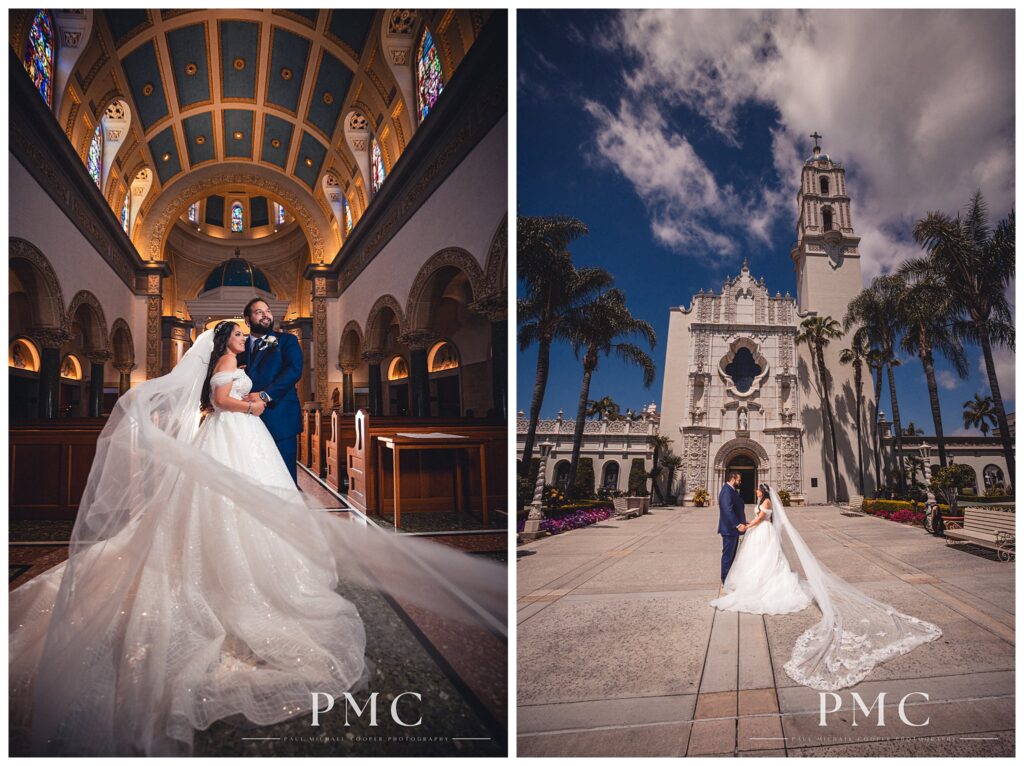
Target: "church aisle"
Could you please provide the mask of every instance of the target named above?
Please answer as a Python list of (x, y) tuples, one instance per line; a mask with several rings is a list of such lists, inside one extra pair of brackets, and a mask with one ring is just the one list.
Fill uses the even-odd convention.
[[(711, 508), (663, 508), (636, 519), (608, 521), (518, 547), (518, 754), (523, 756), (810, 755), (1011, 755), (1014, 747), (1013, 612), (1014, 565), (948, 547), (919, 529), (868, 516), (846, 517), (832, 505), (791, 509), (791, 519), (821, 562), (871, 595), (943, 628), (942, 639), (880, 666), (860, 685), (840, 692), (844, 711), (827, 716), (827, 727), (819, 727), (820, 692), (794, 684), (783, 669), (797, 636), (821, 618), (816, 606), (796, 615), (763, 616), (717, 612), (706, 604), (717, 595), (720, 546)], [(853, 691), (868, 705), (886, 691), (886, 727), (876, 727), (877, 708), (852, 726)], [(912, 727), (900, 721), (895, 706), (911, 691), (929, 695), (908, 697), (906, 711), (911, 723), (929, 718), (928, 726)], [(574, 635), (572, 661), (550, 647)]]

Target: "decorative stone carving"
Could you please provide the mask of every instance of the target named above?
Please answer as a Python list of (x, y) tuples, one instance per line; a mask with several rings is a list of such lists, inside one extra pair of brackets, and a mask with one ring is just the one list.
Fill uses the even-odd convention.
[[(159, 293), (147, 295), (147, 316), (146, 371), (147, 379), (158, 377), (162, 374), (161, 369), (161, 305), (162, 299)], [(159, 277), (157, 276), (157, 283), (159, 286)], [(153, 275), (149, 277), (152, 281)]]
[(391, 12), (388, 23), (388, 35), (411, 35), (413, 31), (417, 18), (417, 11), (408, 9), (398, 9)]
[(34, 340), (43, 348), (58, 349), (71, 340), (71, 335), (66, 329), (57, 327), (34, 327), (29, 330), (28, 334)]
[(776, 455), (775, 476), (776, 488), (795, 493), (802, 492), (801, 486), (800, 457), (800, 435), (797, 431), (787, 432), (775, 433), (775, 451)]
[(478, 261), (468, 252), (460, 248), (447, 248), (436, 253), (428, 259), (420, 269), (412, 285), (406, 313), (412, 327), (416, 329), (425, 329), (428, 311), (418, 311), (429, 303), (429, 297), (425, 293), (425, 289), (436, 271), (447, 266), (452, 266), (459, 269), (467, 276), (474, 299), (490, 292), (485, 276)]
[(428, 330), (410, 330), (400, 334), (399, 341), (413, 350), (424, 350), (428, 349), (439, 340), (439, 336)]
[(709, 436), (706, 432), (683, 433), (683, 462), (682, 471), (687, 492), (691, 493), (696, 489), (702, 487), (707, 488), (708, 480), (708, 464)]
[(493, 292), (467, 305), (467, 308), (472, 312), (483, 316), (493, 323), (507, 319), (508, 307), (508, 296), (503, 292)]
[(368, 364), (375, 365), (381, 364), (385, 357), (385, 353), (378, 351), (364, 351), (361, 355), (362, 360)]
[(36, 247), (26, 240), (16, 237), (9, 237), (9, 262), (15, 259), (25, 260), (32, 266), (36, 275), (41, 282), (38, 298), (39, 303), (38, 308), (39, 315), (35, 318), (44, 327), (51, 327), (67, 330), (67, 324), (64, 299), (60, 283), (49, 261)]

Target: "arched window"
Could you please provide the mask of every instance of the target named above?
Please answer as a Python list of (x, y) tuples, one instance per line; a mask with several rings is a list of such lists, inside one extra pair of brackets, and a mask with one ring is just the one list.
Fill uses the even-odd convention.
[(604, 468), (604, 478), (602, 482), (602, 488), (609, 490), (615, 490), (618, 488), (619, 474), (619, 464), (615, 461), (609, 461)]
[(101, 123), (96, 126), (88, 151), (87, 158), (87, 167), (90, 175), (98, 187), (102, 189), (102, 165), (103, 143), (103, 131)]
[(276, 223), (279, 225), (283, 225), (285, 222), (285, 215), (286, 215), (284, 207), (279, 204), (276, 207)]
[(983, 478), (986, 490), (991, 489), (998, 485), (1005, 486), (1004, 481), (1004, 475), (1002, 470), (998, 465), (990, 464), (983, 469)]
[(354, 224), (351, 208), (346, 198), (343, 197), (344, 218), (346, 235), (351, 232)]
[(444, 86), (442, 69), (439, 54), (429, 31), (425, 29), (418, 49), (416, 63), (417, 103), (418, 114), (420, 123), (425, 118), (434, 105)]
[(53, 105), (52, 87), (54, 68), (54, 27), (48, 11), (40, 10), (36, 15), (30, 30), (23, 60), (24, 67), (48, 107), (52, 109)]
[(833, 230), (833, 222), (832, 211), (828, 208), (822, 209), (823, 231), (829, 231)]
[(235, 233), (239, 233), (243, 231), (244, 225), (244, 218), (242, 206), (240, 202), (235, 202), (232, 206), (230, 220), (230, 230)]
[(563, 489), (567, 488), (570, 468), (570, 462), (566, 460), (562, 460), (556, 465), (554, 473), (554, 481), (555, 485)]
[(131, 199), (131, 192), (129, 188), (126, 192), (121, 211), (120, 219), (122, 227), (126, 234), (129, 234), (130, 203)]
[(193, 223), (198, 223), (199, 219), (199, 201), (195, 201), (188, 209), (188, 220)]
[(371, 177), (371, 183), (372, 193), (376, 194), (381, 187), (386, 176), (386, 171), (382, 156), (382, 151), (375, 135), (371, 140), (370, 151)]
[(409, 377), (409, 371), (408, 364), (402, 356), (395, 356), (392, 360), (389, 366), (388, 373), (388, 380), (391, 381), (403, 380)]
[(827, 176), (821, 176), (819, 180), (821, 194), (825, 196), (829, 195), (829, 180)]

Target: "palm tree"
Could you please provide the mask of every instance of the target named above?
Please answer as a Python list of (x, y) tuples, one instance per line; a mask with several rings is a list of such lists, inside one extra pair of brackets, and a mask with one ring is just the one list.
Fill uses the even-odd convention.
[(797, 338), (797, 343), (805, 343), (813, 354), (822, 388), (822, 399), (824, 403), (828, 426), (831, 438), (832, 464), (834, 482), (828, 493), (828, 502), (836, 502), (839, 494), (839, 468), (836, 436), (829, 384), (829, 376), (824, 361), (823, 349), (834, 339), (843, 338), (843, 331), (838, 322), (830, 316), (811, 316), (801, 322), (801, 331)]
[(994, 427), (997, 423), (996, 416), (994, 411), (992, 398), (988, 396), (983, 397), (976, 393), (973, 399), (963, 403), (963, 422), (965, 428), (978, 427), (982, 432), (983, 436), (987, 436), (990, 424)]
[(1014, 448), (1002, 398), (993, 355), (993, 344), (1013, 349), (1015, 344), (1014, 315), (1007, 296), (1007, 290), (1015, 275), (1015, 227), (1013, 210), (992, 231), (989, 226), (987, 208), (979, 189), (972, 198), (963, 217), (954, 218), (940, 212), (931, 212), (915, 224), (914, 238), (928, 253), (928, 264), (921, 264), (922, 269), (942, 275), (951, 300), (955, 331), (960, 338), (981, 345), (1009, 478), (1014, 477), (1015, 463)]
[(844, 324), (847, 330), (856, 325), (861, 325), (867, 339), (878, 351), (887, 375), (893, 413), (895, 456), (893, 463), (897, 472), (897, 483), (901, 494), (906, 492), (906, 479), (902, 464), (898, 456), (902, 455), (902, 430), (896, 391), (894, 369), (897, 361), (895, 351), (898, 339), (897, 305), (903, 281), (898, 277), (889, 275), (876, 277), (871, 284), (850, 302)]
[(903, 334), (901, 346), (907, 352), (916, 354), (921, 361), (927, 384), (940, 464), (944, 468), (947, 464), (946, 448), (934, 366), (933, 352), (937, 350), (949, 361), (961, 379), (968, 375), (968, 367), (962, 344), (953, 330), (954, 318), (950, 293), (944, 286), (942, 275), (913, 263), (909, 268), (905, 265), (896, 274), (904, 280), (904, 287), (898, 299), (898, 318)]
[(517, 222), (517, 276), (523, 283), (523, 297), (518, 301), (519, 343), (521, 351), (536, 342), (538, 346), (538, 357), (527, 432), (519, 470), (522, 476), (529, 475), (537, 425), (539, 420), (549, 371), (551, 343), (564, 336), (563, 320), (577, 310), (579, 306), (613, 281), (608, 271), (597, 268), (575, 268), (567, 248), (569, 243), (588, 232), (586, 225), (574, 218), (519, 216)]
[[(882, 488), (880, 471), (881, 453), (878, 424), (883, 370), (885, 366), (883, 356), (877, 348), (871, 348), (867, 355), (867, 364), (874, 371), (875, 395), (875, 404), (872, 419), (872, 439), (876, 479), (876, 491)], [(862, 331), (858, 329), (857, 334), (861, 335)], [(866, 342), (866, 339), (861, 342)]]
[(666, 492), (667, 496), (663, 499), (666, 501), (672, 496), (672, 481), (677, 471), (681, 466), (683, 461), (681, 456), (676, 455), (670, 451), (662, 456), (658, 470), (659, 474), (655, 478), (655, 482), (663, 478), (667, 478)]
[(621, 418), (619, 405), (609, 396), (606, 396), (601, 399), (588, 402), (587, 417), (597, 417), (601, 419), (616, 420)]
[(664, 502), (657, 484), (658, 479), (662, 473), (659, 464), (661, 456), (670, 453), (669, 445), (672, 441), (667, 435), (657, 434), (647, 436), (647, 444), (653, 448), (653, 464), (652, 469), (649, 475), (652, 481), (651, 492), (653, 499), (656, 495), (659, 501)]
[(582, 354), (583, 372), (568, 481), (569, 492), (575, 492), (575, 482), (585, 422), (591, 379), (601, 357), (615, 354), (624, 362), (640, 367), (643, 371), (645, 387), (651, 387), (655, 376), (655, 363), (638, 345), (620, 340), (637, 334), (653, 349), (656, 344), (656, 336), (653, 328), (648, 322), (635, 318), (628, 309), (624, 293), (615, 287), (600, 294), (590, 302), (566, 317), (565, 334), (578, 358)]
[(840, 351), (839, 360), (841, 364), (853, 366), (855, 377), (856, 401), (856, 423), (859, 485), (858, 486), (859, 494), (864, 496), (864, 477), (861, 428), (862, 422), (863, 381), (862, 376), (863, 366), (867, 363), (868, 350), (863, 334), (854, 333), (850, 347)]

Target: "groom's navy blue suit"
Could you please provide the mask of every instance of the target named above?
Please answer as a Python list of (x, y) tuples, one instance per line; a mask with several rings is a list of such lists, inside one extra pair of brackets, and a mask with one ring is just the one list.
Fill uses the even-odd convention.
[(741, 532), (737, 529), (737, 525), (746, 523), (744, 503), (739, 491), (726, 482), (720, 491), (719, 498), (720, 518), (718, 532), (722, 536), (723, 544), (723, 550), (721, 562), (721, 581), (724, 582), (735, 557)]
[(252, 381), (252, 392), (266, 392), (271, 399), (261, 418), (273, 437), (294, 480), (297, 476), (296, 460), (297, 444), (296, 436), (302, 431), (301, 408), (295, 388), (303, 373), (303, 355), (297, 339), (289, 332), (272, 332), (267, 335), (273, 335), (279, 341), (276, 347), (250, 351), (251, 346), (259, 347), (259, 339), (252, 341), (247, 339), (245, 351), (237, 356), (239, 366), (245, 364), (246, 373)]

